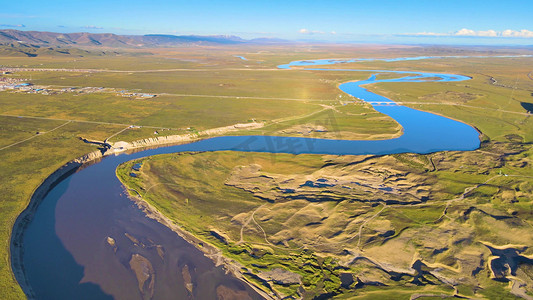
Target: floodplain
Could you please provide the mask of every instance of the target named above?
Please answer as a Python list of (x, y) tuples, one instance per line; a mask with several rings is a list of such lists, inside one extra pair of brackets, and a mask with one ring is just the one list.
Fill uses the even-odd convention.
[[(98, 149), (94, 144), (85, 143), (79, 138), (98, 141), (127, 142), (167, 135), (195, 134), (205, 130), (238, 124), (262, 123), (262, 127), (221, 134), (242, 135), (279, 135), (337, 139), (389, 139), (401, 135), (401, 126), (369, 105), (345, 95), (336, 87), (343, 82), (368, 78), (376, 70), (428, 71), (466, 75), (473, 79), (463, 82), (380, 83), (367, 88), (404, 105), (452, 118), (476, 127), (481, 133), (481, 148), (471, 152), (439, 152), (425, 155), (405, 154), (382, 156), (328, 156), (224, 152), (171, 154), (143, 159), (138, 178), (129, 175), (136, 161), (124, 164), (116, 173), (129, 189), (151, 191), (142, 197), (167, 217), (202, 240), (221, 249), (226, 256), (248, 267), (250, 280), (272, 295), (310, 298), (320, 296), (372, 298), (438, 295), (511, 299), (523, 294), (531, 296), (533, 280), (530, 260), (532, 248), (531, 219), (533, 188), (532, 154), (533, 130), (531, 116), (521, 103), (533, 103), (533, 80), (529, 77), (532, 58), (457, 58), (394, 62), (365, 62), (346, 64), (343, 68), (366, 69), (370, 72), (279, 70), (275, 66), (295, 60), (334, 58), (414, 56), (424, 54), (444, 55), (457, 52), (474, 56), (487, 54), (484, 49), (467, 49), (408, 47), (319, 46), (240, 48), (228, 46), (212, 48), (155, 49), (141, 53), (79, 57), (66, 56), (0, 57), (1, 66), (12, 70), (3, 77), (21, 78), (49, 89), (104, 87), (110, 92), (74, 92), (46, 95), (20, 90), (0, 91), (0, 188), (4, 191), (0, 205), (1, 239), (0, 288), (8, 299), (25, 298), (10, 269), (10, 237), (14, 222), (44, 179), (67, 162)], [(499, 256), (497, 249), (515, 249), (520, 262), (515, 270), (500, 268), (496, 262), (512, 258)], [(156, 94), (150, 99), (125, 98), (119, 91)], [(504, 54), (530, 54), (526, 50), (498, 49)], [(289, 278), (287, 282), (272, 279), (281, 273)]]

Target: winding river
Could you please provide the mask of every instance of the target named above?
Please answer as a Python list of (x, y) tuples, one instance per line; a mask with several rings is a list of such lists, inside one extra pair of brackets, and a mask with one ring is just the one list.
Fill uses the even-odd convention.
[[(378, 80), (374, 74), (368, 80), (340, 84), (340, 90), (372, 104), (376, 110), (391, 117), (403, 126), (403, 135), (395, 139), (368, 141), (353, 141), (264, 136), (228, 136), (211, 138), (188, 144), (146, 150), (135, 153), (106, 157), (99, 162), (85, 167), (60, 181), (48, 192), (25, 227), (22, 238), (11, 243), (22, 244), (20, 248), (12, 247), (14, 260), (22, 264), (11, 263), (29, 298), (49, 299), (147, 299), (152, 296), (157, 299), (216, 299), (217, 288), (223, 287), (236, 293), (247, 294), (254, 299), (262, 298), (243, 282), (224, 273), (221, 267), (215, 267), (213, 262), (171, 230), (146, 216), (125, 194), (122, 186), (114, 173), (118, 165), (129, 160), (159, 154), (186, 151), (218, 151), (225, 150), (281, 153), (344, 154), (387, 154), (407, 152), (426, 153), (449, 150), (473, 150), (479, 147), (479, 133), (469, 125), (440, 116), (398, 105), (389, 99), (366, 90), (363, 86), (377, 82), (460, 81), (470, 79), (462, 75), (376, 70), (372, 73), (394, 73), (406, 75), (402, 78)], [(296, 61), (279, 67), (304, 66), (308, 67), (346, 62), (339, 60)], [(149, 275), (140, 283), (132, 270), (136, 268)], [(17, 220), (15, 227), (20, 226), (21, 220)], [(366, 72), (370, 70), (343, 70)]]

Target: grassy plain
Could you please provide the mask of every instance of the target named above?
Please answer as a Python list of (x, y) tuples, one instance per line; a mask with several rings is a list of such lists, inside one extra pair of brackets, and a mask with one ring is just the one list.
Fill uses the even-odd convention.
[[(144, 127), (127, 130), (114, 137), (113, 141), (123, 140), (130, 141), (154, 136), (154, 130), (167, 129), (163, 133), (169, 135), (247, 122), (252, 119), (268, 121), (279, 119), (293, 120), (323, 110), (321, 103), (330, 105), (339, 93), (335, 88), (336, 84), (353, 76), (345, 73), (323, 76), (314, 72), (250, 71), (235, 71), (234, 68), (246, 68), (243, 61), (232, 56), (241, 52), (237, 49), (195, 49), (185, 48), (180, 50), (154, 49), (150, 55), (131, 53), (122, 56), (84, 57), (63, 56), (13, 57), (0, 57), (0, 66), (18, 68), (104, 69), (136, 71), (145, 70), (217, 68), (212, 72), (183, 71), (136, 73), (107, 72), (95, 73), (53, 71), (17, 71), (3, 77), (27, 79), (34, 83), (57, 89), (65, 87), (95, 87), (102, 86), (146, 92), (158, 93), (158, 97), (153, 100), (134, 100), (109, 93), (43, 95), (9, 91), (0, 92), (0, 173), (2, 194), (0, 204), (0, 258), (0, 289), (5, 299), (17, 299), (25, 297), (11, 272), (9, 253), (10, 235), (15, 219), (26, 206), (33, 192), (45, 178), (67, 162), (95, 150), (95, 146), (82, 143), (79, 137), (95, 140), (103, 140), (134, 124)], [(272, 68), (277, 62), (266, 64), (255, 62), (251, 68)], [(161, 95), (161, 93), (185, 93), (195, 93), (191, 96)], [(297, 101), (272, 99), (277, 97), (297, 98)], [(275, 50), (268, 55), (275, 58)]]
[[(365, 78), (371, 73), (364, 73), (269, 70), (292, 60), (353, 57), (392, 57), (437, 54), (486, 54), (484, 49), (459, 50), (454, 48), (431, 49), (412, 47), (331, 47), (302, 45), (297, 47), (201, 47), (170, 49), (150, 49), (151, 54), (137, 53), (101, 57), (41, 56), (30, 58), (0, 57), (0, 65), (9, 67), (85, 69), (104, 70), (92, 73), (78, 72), (22, 71), (7, 76), (31, 79), (33, 83), (54, 88), (100, 86), (159, 94), (152, 100), (134, 100), (108, 93), (47, 95), (7, 92), (0, 92), (0, 188), (3, 192), (0, 203), (0, 289), (5, 299), (25, 298), (10, 270), (9, 253), (10, 235), (14, 220), (26, 206), (33, 192), (46, 177), (65, 163), (88, 152), (94, 151), (96, 147), (80, 142), (79, 137), (102, 140), (133, 124), (145, 128), (126, 130), (112, 139), (129, 141), (154, 136), (152, 127), (172, 128), (164, 134), (182, 134), (189, 128), (198, 130), (254, 121), (266, 121), (266, 127), (252, 132), (258, 134), (299, 135), (332, 138), (387, 138), (399, 133), (398, 125), (364, 105), (342, 105), (343, 95), (336, 87), (341, 82)], [(459, 83), (443, 83), (383, 84), (371, 87), (396, 100), (418, 103), (408, 105), (460, 119), (481, 129), (487, 141), (527, 146), (533, 138), (531, 120), (515, 100), (531, 102), (531, 81), (525, 75), (528, 60), (521, 59), (476, 60), (458, 59), (412, 62), (358, 64), (357, 68), (389, 68), (456, 73), (472, 76), (475, 80)], [(497, 186), (482, 192), (474, 201), (502, 211), (530, 223), (532, 217), (527, 214), (530, 181), (517, 182), (513, 176), (493, 182)], [(292, 257), (290, 252), (282, 251), (277, 259), (270, 257), (268, 262), (284, 268), (298, 257), (306, 259), (310, 270), (322, 270), (320, 282), (307, 282), (312, 291), (336, 289), (338, 261), (331, 259), (320, 249)], [(436, 173), (446, 184), (441, 196), (445, 199), (452, 198), (469, 185), (481, 182), (498, 170), (491, 165), (484, 169), (488, 174), (474, 175), (478, 166), (466, 164), (471, 173), (459, 176), (463, 170), (453, 162), (454, 171)], [(324, 157), (286, 157), (272, 166), (272, 171), (281, 172), (282, 166), (289, 172), (310, 172), (321, 168)], [(531, 175), (531, 150), (508, 156), (500, 169), (510, 174)], [(227, 206), (246, 212), (263, 203), (248, 192), (224, 186), (219, 191), (243, 200)], [(232, 154), (217, 155), (225, 165), (216, 173), (221, 176), (211, 183), (218, 189), (231, 167)], [(218, 243), (230, 256), (250, 264), (247, 245), (230, 248)], [(200, 234), (203, 228), (194, 228), (199, 216), (191, 213), (185, 223)], [(227, 227), (219, 228), (235, 239), (236, 229), (224, 222), (214, 222)], [(368, 296), (395, 292), (367, 287)], [(495, 291), (505, 290), (487, 278), (483, 284)], [(461, 106), (419, 104), (440, 101), (458, 102)], [(284, 294), (294, 293), (294, 287), (278, 287)], [(472, 94), (467, 96), (468, 101), (447, 91)], [(401, 213), (411, 216), (402, 221), (411, 224), (412, 215), (405, 208)], [(267, 155), (260, 164), (266, 169), (271, 158)], [(363, 206), (369, 215), (380, 208)], [(328, 128), (326, 132), (310, 130), (320, 125)], [(407, 166), (416, 166), (418, 161), (408, 158)], [(286, 217), (302, 208), (289, 208)], [(214, 186), (198, 186), (199, 191), (206, 191)], [(319, 203), (329, 210), (332, 202)], [(502, 86), (493, 84), (489, 77), (494, 77)], [(232, 55), (242, 55), (250, 60), (244, 61)], [(167, 214), (171, 215), (173, 206), (168, 203)], [(475, 229), (482, 232), (491, 231), (480, 226)], [(190, 163), (198, 156), (185, 155), (178, 158), (192, 157)], [(198, 175), (184, 174), (184, 180)], [(164, 177), (168, 169), (156, 174)], [(221, 202), (214, 202), (211, 207), (219, 207)], [(229, 211), (225, 210), (220, 213), (228, 217)], [(200, 156), (198, 166), (205, 164)], [(496, 222), (500, 229), (505, 231), (505, 227)], [(414, 219), (423, 224), (430, 221)], [(304, 205), (300, 200), (293, 205)], [(216, 218), (205, 213), (205, 218)], [(495, 243), (508, 241), (494, 239)], [(366, 215), (362, 211), (359, 220)], [(356, 202), (349, 205), (362, 205)]]
[[(301, 276), (301, 284), (263, 284), (264, 289), (278, 295), (311, 298), (321, 295), (348, 295), (385, 297), (393, 286), (406, 292), (397, 299), (404, 299), (413, 294), (452, 295), (455, 287), (464, 296), (490, 297), (490, 290), (497, 288), (501, 297), (513, 297), (503, 284), (490, 279), (490, 268), (485, 264), (491, 254), (482, 243), (487, 242), (497, 245), (530, 245), (533, 241), (530, 231), (533, 187), (533, 177), (515, 172), (513, 177), (499, 175), (499, 170), (514, 171), (513, 165), (531, 164), (531, 151), (526, 147), (500, 143), (487, 143), (478, 151), (414, 155), (406, 154), (378, 157), (299, 155), (225, 152), (219, 153), (192, 153), (163, 155), (126, 163), (116, 173), (125, 185), (189, 232), (222, 249), (225, 254), (246, 266), (251, 279), (269, 270), (281, 268)], [(531, 288), (532, 281), (526, 264), (518, 272), (517, 278)], [(355, 283), (342, 286), (340, 278), (342, 273), (357, 278)], [(140, 161), (143, 165), (138, 177), (130, 177), (131, 167)], [(423, 263), (423, 272), (409, 271), (417, 261)], [(384, 290), (373, 290), (376, 285), (390, 286)], [(477, 276), (472, 273), (477, 267), (481, 268)], [(486, 158), (485, 152), (490, 152), (492, 157)], [(524, 255), (533, 254), (529, 248)]]
[[(301, 284), (263, 284), (265, 289), (280, 295), (310, 298), (321, 295), (360, 299), (406, 299), (412, 296), (431, 297), (442, 295), (489, 298), (514, 299), (505, 280), (525, 285), (525, 291), (531, 293), (533, 279), (527, 262), (512, 272), (514, 277), (494, 280), (489, 262), (494, 256), (486, 245), (498, 245), (502, 247), (527, 247), (520, 255), (531, 256), (533, 237), (530, 232), (533, 189), (531, 119), (519, 102), (530, 101), (533, 86), (524, 75), (526, 59), (515, 59), (503, 70), (505, 63), (497, 61), (493, 67), (486, 61), (482, 64), (488, 74), (498, 74), (501, 83), (511, 76), (511, 68), (520, 74), (512, 87), (495, 85), (490, 76), (477, 74), (481, 69), (475, 64), (459, 62), (460, 67), (439, 70), (441, 62), (422, 64), (421, 70), (466, 74), (474, 79), (459, 83), (382, 83), (368, 88), (412, 107), (445, 115), (476, 126), (484, 135), (481, 149), (471, 152), (443, 152), (426, 155), (404, 154), (372, 158), (248, 153), (199, 153), (166, 155), (143, 159), (139, 178), (130, 177), (131, 167), (136, 161), (125, 164), (118, 172), (120, 178), (147, 201), (187, 230), (222, 249), (225, 254), (247, 266), (251, 280), (268, 270), (281, 268), (301, 276)], [(350, 187), (347, 178), (355, 178), (366, 187), (349, 194), (342, 190)], [(341, 284), (341, 272), (357, 279), (350, 285)], [(381, 188), (402, 186), (403, 190), (386, 193)], [(314, 184), (327, 183), (319, 188), (308, 186), (308, 181)], [(340, 107), (356, 111), (359, 106)], [(417, 263), (423, 267), (418, 271), (413, 271)], [(420, 200), (409, 203), (412, 195)], [(298, 124), (310, 124), (303, 118)]]

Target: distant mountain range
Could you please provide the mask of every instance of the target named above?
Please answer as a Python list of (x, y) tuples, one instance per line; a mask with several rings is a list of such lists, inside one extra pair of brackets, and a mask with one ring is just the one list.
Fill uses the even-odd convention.
[(200, 45), (233, 44), (258, 44), (289, 43), (289, 41), (278, 39), (272, 39), (266, 38), (247, 40), (234, 36), (219, 35), (215, 36), (181, 35), (177, 36), (173, 35), (151, 34), (147, 35), (119, 35), (108, 33), (63, 33), (32, 31), (22, 31), (10, 29), (0, 30), (0, 44), (29, 44), (38, 46), (53, 47), (99, 47), (97, 46), (115, 48), (120, 47), (133, 48), (147, 47), (167, 47), (196, 44)]

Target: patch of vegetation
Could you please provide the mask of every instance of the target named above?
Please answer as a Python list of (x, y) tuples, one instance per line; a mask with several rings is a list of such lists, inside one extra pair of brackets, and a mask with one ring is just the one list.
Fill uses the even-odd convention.
[[(531, 179), (517, 178), (505, 183), (501, 181), (504, 176), (494, 178), (490, 186), (482, 184), (492, 175), (466, 172), (456, 171), (452, 174), (450, 169), (459, 161), (466, 165), (480, 165), (475, 158), (483, 152), (479, 150), (471, 152), (439, 153), (413, 158), (428, 163), (430, 155), (435, 162), (436, 171), (430, 173), (408, 160), (393, 159), (389, 156), (363, 159), (356, 156), (344, 156), (340, 159), (330, 156), (224, 152), (214, 153), (187, 153), (163, 155), (143, 159), (139, 177), (130, 177), (131, 166), (139, 161), (128, 162), (117, 170), (118, 177), (133, 191), (131, 196), (139, 195), (182, 227), (205, 241), (221, 249), (226, 256), (240, 262), (252, 273), (259, 277), (262, 271), (279, 268), (301, 275), (301, 285), (260, 284), (282, 295), (298, 295), (306, 298), (347, 293), (351, 295), (353, 288), (343, 287), (340, 280), (340, 272), (352, 273), (359, 281), (357, 295), (364, 295), (376, 284), (402, 288), (414, 282), (413, 273), (406, 271), (414, 267), (412, 257), (420, 257), (425, 269), (420, 275), (425, 282), (447, 289), (449, 281), (457, 281), (479, 267), (487, 271), (486, 248), (478, 243), (485, 240), (499, 245), (522, 244), (533, 238), (529, 232), (528, 220), (516, 219), (517, 211), (526, 212), (517, 205), (512, 205), (514, 211), (496, 209), (491, 200), (498, 187)], [(292, 187), (295, 191), (286, 197), (267, 202), (268, 193), (277, 191), (272, 182), (299, 182), (299, 175), (310, 181), (327, 178), (324, 182), (341, 184), (343, 174), (356, 174), (361, 170), (367, 170), (369, 164), (380, 170), (399, 169), (426, 175), (422, 177), (405, 177), (415, 181), (418, 187), (431, 182), (429, 199), (415, 206), (400, 204), (385, 205), (387, 194), (381, 195), (375, 206), (364, 203), (372, 195), (357, 199), (322, 200), (305, 191), (308, 187)], [(475, 276), (465, 282), (470, 288), (463, 287), (464, 294), (479, 295), (479, 291), (472, 288), (485, 279)], [(334, 195), (340, 192), (333, 186), (320, 187), (320, 193)], [(493, 154), (499, 157), (506, 156), (505, 147), (492, 146)], [(237, 173), (243, 176), (238, 182), (251, 184), (235, 187), (232, 179)], [(383, 173), (366, 173), (367, 177), (376, 176), (382, 180)], [(472, 191), (463, 195), (464, 190), (469, 187)], [(433, 184), (433, 178), (439, 178), (438, 184)], [(379, 188), (375, 188), (374, 194), (379, 194)], [(292, 200), (299, 192), (302, 196)], [(455, 188), (459, 181), (462, 187)], [(392, 266), (384, 269), (380, 266)]]
[[(521, 103), (531, 98), (531, 81), (527, 76), (528, 58), (504, 59), (464, 59), (450, 60), (444, 68), (439, 60), (357, 63), (345, 68), (415, 70), (464, 74), (474, 77), (471, 81), (451, 83), (382, 83), (368, 88), (412, 107), (446, 115), (476, 126), (484, 133), (482, 149), (467, 153), (446, 152), (422, 156), (404, 155), (375, 159), (398, 166), (414, 175), (412, 182), (433, 187), (423, 191), (430, 199), (413, 207), (364, 201), (366, 196), (330, 201), (310, 201), (306, 198), (269, 203), (248, 191), (224, 184), (236, 164), (260, 164), (261, 172), (281, 178), (297, 173), (305, 176), (334, 165), (333, 172), (352, 171), (363, 164), (355, 157), (286, 156), (262, 154), (208, 153), (151, 159), (141, 170), (136, 180), (118, 172), (127, 185), (142, 193), (145, 184), (163, 183), (147, 193), (148, 200), (168, 216), (184, 211), (175, 221), (205, 240), (223, 249), (227, 255), (243, 263), (255, 273), (274, 268), (284, 268), (301, 275), (306, 297), (322, 295), (361, 299), (407, 298), (414, 293), (452, 295), (453, 291), (442, 284), (415, 286), (411, 275), (395, 270), (382, 270), (370, 261), (353, 259), (358, 254), (408, 271), (416, 253), (426, 265), (425, 270), (439, 269), (445, 277), (456, 278), (458, 265), (468, 274), (458, 287), (459, 295), (493, 298), (508, 294), (507, 286), (492, 281), (486, 264), (488, 252), (478, 241), (485, 240), (499, 245), (531, 243), (532, 183), (530, 179), (533, 135), (531, 120)], [(9, 241), (14, 220), (27, 205), (32, 193), (47, 176), (70, 160), (96, 150), (94, 146), (80, 142), (79, 137), (101, 141), (134, 123), (145, 127), (124, 131), (112, 139), (129, 141), (155, 136), (154, 129), (147, 126), (173, 128), (163, 133), (173, 134), (254, 121), (266, 121), (266, 126), (255, 134), (297, 135), (309, 128), (308, 137), (389, 138), (398, 132), (398, 125), (364, 105), (354, 105), (335, 87), (342, 82), (367, 78), (371, 73), (269, 70), (288, 61), (336, 57), (375, 57), (375, 49), (302, 45), (290, 47), (225, 47), (134, 50), (120, 56), (81, 52), (71, 49), (66, 53), (43, 53), (36, 57), (14, 56), (12, 51), (0, 53), (0, 65), (8, 67), (38, 68), (99, 69), (99, 73), (69, 72), (21, 71), (8, 76), (32, 79), (37, 84), (57, 86), (101, 86), (159, 94), (155, 99), (138, 101), (111, 94), (48, 95), (0, 92), (0, 148), (10, 146), (0, 151), (0, 188), (3, 192), (0, 203), (0, 290), (4, 299), (23, 299), (24, 295), (12, 275), (9, 254)], [(457, 49), (414, 48), (389, 48), (386, 55), (393, 57), (425, 55), (454, 54)], [(339, 272), (350, 272), (357, 275), (359, 284), (339, 288)], [(283, 295), (298, 294), (298, 285), (272, 285)], [(244, 228), (244, 242), (240, 243), (240, 229), (255, 210), (254, 218), (267, 233), (267, 240), (253, 220)], [(459, 200), (466, 188), (483, 183), (494, 178)], [(228, 245), (212, 235), (212, 229), (228, 237)], [(185, 182), (192, 188), (185, 190), (170, 183)], [(323, 198), (338, 195), (336, 191), (315, 194)], [(8, 114), (51, 119), (12, 118)], [(245, 51), (248, 62), (234, 58)], [(178, 162), (188, 167), (176, 172)], [(461, 54), (477, 53), (473, 50), (462, 50)], [(391, 78), (392, 74), (381, 74), (379, 78)], [(327, 131), (316, 130), (318, 125), (326, 127)], [(378, 281), (388, 286), (373, 286)], [(262, 98), (285, 98), (297, 101)], [(176, 95), (205, 95), (214, 97)], [(436, 278), (426, 274), (429, 281)]]

